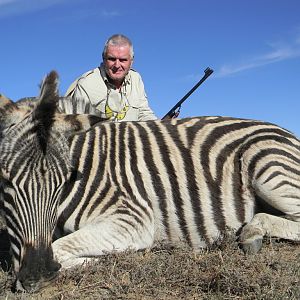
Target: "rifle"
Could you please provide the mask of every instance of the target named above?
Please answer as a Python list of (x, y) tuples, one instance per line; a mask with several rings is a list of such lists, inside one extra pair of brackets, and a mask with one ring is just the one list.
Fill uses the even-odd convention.
[(197, 84), (184, 96), (181, 100), (176, 103), (176, 105), (171, 108), (168, 112), (162, 119), (162, 120), (170, 118), (170, 119), (175, 117), (175, 118), (179, 115), (182, 103), (201, 85), (213, 72), (213, 70), (208, 67), (208, 68), (205, 69), (205, 74)]

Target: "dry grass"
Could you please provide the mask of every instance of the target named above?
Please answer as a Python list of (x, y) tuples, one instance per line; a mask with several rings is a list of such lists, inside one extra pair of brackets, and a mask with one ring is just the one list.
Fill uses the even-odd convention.
[(179, 249), (159, 248), (138, 252), (129, 252), (104, 256), (86, 267), (80, 267), (60, 274), (57, 280), (38, 294), (13, 294), (10, 290), (12, 281), (8, 273), (0, 272), (0, 299), (51, 299), (55, 300), (98, 299), (240, 299), (300, 299), (300, 245), (283, 242), (268, 241), (264, 243), (262, 251), (258, 254), (246, 256), (239, 250), (235, 242), (228, 238), (218, 248), (196, 252), (184, 246)]

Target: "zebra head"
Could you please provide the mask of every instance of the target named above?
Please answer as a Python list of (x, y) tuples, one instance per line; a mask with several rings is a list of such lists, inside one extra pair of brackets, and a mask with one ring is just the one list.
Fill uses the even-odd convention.
[(54, 259), (51, 247), (52, 237), (57, 222), (57, 210), (63, 185), (70, 179), (72, 172), (72, 167), (69, 154), (68, 137), (77, 132), (87, 130), (97, 122), (101, 121), (99, 117), (88, 115), (66, 115), (58, 113), (57, 107), (59, 98), (57, 86), (58, 78), (56, 71), (52, 71), (46, 77), (42, 83), (39, 97), (33, 101), (24, 101), (14, 103), (5, 97), (0, 97), (0, 185), (2, 189), (5, 215), (11, 246), (17, 288), (29, 291), (36, 291), (56, 276), (61, 266)]

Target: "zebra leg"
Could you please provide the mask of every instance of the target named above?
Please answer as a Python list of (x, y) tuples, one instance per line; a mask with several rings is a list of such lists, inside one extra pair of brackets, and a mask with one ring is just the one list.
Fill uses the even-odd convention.
[[(1, 181), (0, 183), (0, 232), (2, 229), (6, 229), (6, 223), (4, 209), (3, 202), (4, 204), (3, 197), (3, 191), (1, 187)], [(0, 93), (0, 99), (2, 95)]]
[(5, 219), (4, 214), (3, 215), (0, 209), (0, 231), (3, 230), (7, 229), (6, 228), (6, 223)]
[(240, 242), (244, 251), (247, 253), (257, 253), (260, 249), (262, 245), (262, 240), (264, 236), (276, 237), (290, 240), (295, 241), (300, 241), (300, 222), (290, 220), (280, 217), (264, 213), (260, 213), (255, 215), (251, 222), (244, 226), (240, 236)]
[[(272, 165), (259, 175), (253, 182), (253, 186), (255, 194), (265, 201), (267, 205), (282, 213), (282, 217), (266, 214), (267, 210), (255, 215), (251, 221), (244, 227), (240, 236), (240, 240), (245, 252), (252, 252), (256, 253), (261, 247), (263, 238), (265, 235), (296, 241), (300, 241), (300, 188), (298, 175), (290, 171), (284, 170), (281, 166), (277, 167)], [(287, 164), (286, 158), (277, 157), (279, 162)], [(293, 168), (300, 170), (300, 166), (294, 164)]]
[(147, 227), (143, 224), (138, 227), (129, 225), (117, 220), (105, 220), (100, 223), (88, 225), (70, 234), (55, 241), (52, 245), (54, 257), (62, 266), (63, 270), (69, 268), (85, 263), (98, 256), (106, 254), (115, 251), (124, 251), (128, 249), (138, 250), (152, 246), (154, 238), (154, 231), (151, 225)]

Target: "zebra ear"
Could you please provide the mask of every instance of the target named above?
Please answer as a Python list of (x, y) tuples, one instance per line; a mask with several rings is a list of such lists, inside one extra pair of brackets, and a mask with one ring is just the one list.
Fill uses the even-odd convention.
[(11, 112), (11, 108), (15, 106), (12, 100), (6, 97), (5, 95), (1, 94), (0, 95), (0, 117), (2, 117), (6, 115)]
[(40, 96), (39, 94), (37, 105), (34, 111), (34, 119), (38, 121), (46, 127), (48, 127), (52, 125), (55, 112), (57, 111), (58, 102), (59, 98), (58, 91), (58, 75), (55, 71), (51, 71), (44, 79), (41, 84), (40, 91)]
[(17, 107), (14, 102), (2, 94), (0, 94), (0, 129), (1, 131), (6, 128), (8, 127), (12, 124), (16, 122), (16, 115), (13, 113), (16, 112), (18, 110)]
[(13, 103), (11, 99), (8, 98), (4, 95), (0, 93), (0, 108), (3, 108), (5, 105)]
[(55, 98), (56, 102), (58, 102), (58, 75), (56, 71), (52, 70), (49, 74), (46, 75), (42, 82), (40, 86), (40, 93), (39, 98), (44, 100), (42, 101), (44, 102), (53, 102), (53, 98)]

